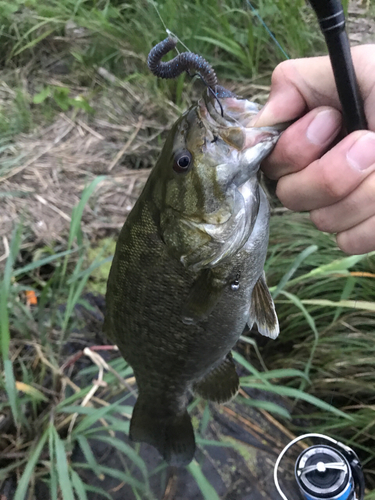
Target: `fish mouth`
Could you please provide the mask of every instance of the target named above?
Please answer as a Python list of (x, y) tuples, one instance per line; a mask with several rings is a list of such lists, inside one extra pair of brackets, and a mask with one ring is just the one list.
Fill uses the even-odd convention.
[(217, 86), (215, 95), (208, 91), (203, 97), (203, 101), (200, 101), (201, 115), (214, 127), (247, 127), (261, 109), (261, 106), (253, 102), (238, 96), (224, 87)]
[(258, 104), (238, 96), (223, 87), (218, 86), (215, 96), (210, 92), (205, 93), (202, 100), (199, 103), (198, 110), (200, 117), (203, 122), (207, 132), (207, 141), (215, 141), (218, 136), (226, 142), (226, 143), (239, 151), (243, 151), (253, 147), (260, 143), (264, 144), (269, 143), (271, 148), (276, 143), (282, 131), (286, 129), (289, 124), (281, 124), (277, 126), (267, 127), (254, 127), (255, 118), (263, 107)]

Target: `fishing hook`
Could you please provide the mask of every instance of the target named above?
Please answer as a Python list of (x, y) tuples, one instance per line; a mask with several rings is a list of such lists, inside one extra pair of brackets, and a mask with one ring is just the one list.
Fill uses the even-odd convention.
[[(207, 87), (209, 91), (215, 98), (219, 105), (222, 117), (224, 115), (222, 106), (216, 94), (217, 78), (215, 71), (212, 67), (202, 56), (189, 52), (184, 52), (179, 54), (169, 62), (161, 62), (162, 57), (175, 48), (178, 41), (177, 37), (170, 35), (167, 38), (157, 44), (150, 52), (148, 56), (147, 63), (149, 68), (154, 75), (158, 77), (167, 79), (176, 78), (185, 71), (191, 76), (198, 75)], [(190, 71), (194, 71), (198, 72), (192, 75)]]

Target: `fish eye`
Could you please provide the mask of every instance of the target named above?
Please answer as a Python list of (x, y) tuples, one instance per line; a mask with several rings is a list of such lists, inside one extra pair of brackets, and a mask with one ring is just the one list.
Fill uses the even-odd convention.
[(192, 163), (192, 156), (191, 154), (188, 150), (184, 150), (177, 153), (176, 154), (174, 160), (173, 169), (178, 173), (186, 173), (189, 169)]

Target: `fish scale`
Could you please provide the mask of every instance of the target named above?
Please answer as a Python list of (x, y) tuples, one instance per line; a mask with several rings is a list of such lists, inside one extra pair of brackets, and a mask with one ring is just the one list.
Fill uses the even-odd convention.
[[(278, 324), (273, 302), (266, 285), (263, 270), (268, 241), (269, 204), (257, 178), (260, 162), (274, 147), (280, 132), (273, 128), (256, 129), (248, 125), (258, 108), (252, 103), (226, 91), (221, 101), (224, 117), (216, 111), (214, 97), (206, 95), (177, 121), (169, 134), (162, 152), (120, 234), (108, 281), (106, 299), (107, 309), (104, 327), (134, 371), (139, 391), (130, 426), (130, 436), (133, 440), (146, 442), (156, 447), (164, 459), (175, 465), (184, 465), (192, 460), (195, 450), (194, 432), (186, 408), (191, 391), (211, 401), (222, 402), (232, 399), (238, 390), (239, 379), (230, 353), (246, 326), (256, 323), (261, 334), (274, 338), (278, 335)], [(184, 157), (183, 168), (177, 164)]]

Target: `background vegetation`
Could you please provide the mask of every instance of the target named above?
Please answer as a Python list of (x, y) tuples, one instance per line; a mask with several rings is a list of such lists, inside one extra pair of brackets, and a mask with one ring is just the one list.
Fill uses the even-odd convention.
[[(259, 15), (289, 57), (323, 54), (324, 46), (311, 10), (303, 0), (260, 0), (249, 2), (210, 0), (142, 2), (114, 0), (17, 0), (12, 3), (0, 0), (0, 165), (3, 251), (1, 259), (0, 320), (2, 364), (0, 403), (0, 491), (7, 499), (44, 498), (59, 499), (114, 498), (113, 493), (99, 486), (106, 475), (128, 488), (129, 498), (155, 498), (154, 477), (159, 474), (166, 490), (169, 484), (163, 463), (151, 467), (126, 438), (134, 396), (134, 380), (131, 369), (114, 350), (86, 349), (106, 342), (101, 333), (105, 280), (119, 224), (111, 226), (107, 220), (124, 220), (145, 179), (145, 168), (153, 164), (170, 124), (194, 98), (197, 92), (183, 76), (176, 81), (158, 81), (147, 72), (146, 59), (149, 49), (166, 35), (161, 19), (190, 49), (203, 55), (216, 67), (220, 80), (228, 82), (245, 95), (251, 92), (261, 101), (266, 100), (271, 69), (285, 57), (259, 19)], [(374, 433), (375, 256), (345, 257), (336, 247), (333, 237), (314, 230), (305, 214), (292, 214), (275, 203), (266, 273), (275, 299), (282, 332), (276, 344), (255, 336), (243, 338), (236, 357), (242, 371), (242, 386), (245, 391), (238, 399), (239, 406), (255, 408), (275, 416), (284, 432), (320, 431), (353, 446), (359, 453), (366, 471), (368, 499), (375, 498), (373, 477), (375, 461)], [(30, 167), (41, 158), (50, 163), (63, 163), (63, 149), (48, 158), (50, 130), (68, 144), (56, 125), (62, 117), (78, 128), (70, 147), (80, 150), (77, 137), (85, 133), (108, 138), (107, 142), (89, 144), (76, 169), (88, 163), (90, 149), (92, 164), (106, 161), (110, 167), (83, 173), (78, 186), (74, 177), (52, 205), (64, 222), (48, 236), (38, 238), (32, 217), (44, 220), (38, 206), (51, 201), (27, 190), (34, 181)], [(201, 451), (212, 445), (239, 446), (210, 439), (206, 431), (212, 409), (197, 399), (191, 403)], [(219, 498), (197, 461), (187, 468), (205, 499)], [(126, 193), (127, 208), (113, 207), (98, 232), (93, 219), (105, 220), (101, 207), (105, 196), (112, 196), (112, 191)], [(98, 442), (112, 447), (117, 453), (119, 468), (106, 466), (96, 455)], [(53, 166), (51, 173), (62, 183), (70, 171)], [(87, 468), (94, 472), (98, 483), (84, 479)], [(365, 16), (374, 18), (370, 6), (363, 6)], [(55, 188), (50, 182), (45, 175), (46, 190)], [(49, 142), (37, 143), (44, 135)]]

